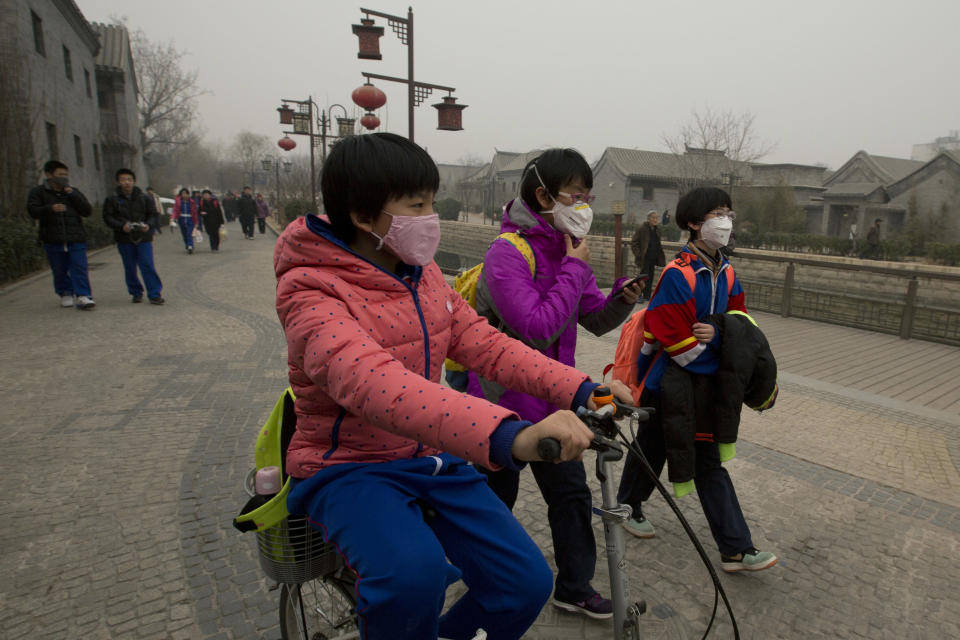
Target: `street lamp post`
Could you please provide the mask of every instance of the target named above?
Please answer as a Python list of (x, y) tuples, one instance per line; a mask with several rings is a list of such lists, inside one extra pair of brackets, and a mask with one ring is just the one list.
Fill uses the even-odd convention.
[[(282, 105), (277, 109), (280, 114), (280, 124), (293, 124), (293, 131), (285, 131), (284, 134), (307, 135), (310, 140), (311, 188), (312, 203), (315, 213), (318, 208), (316, 184), (315, 147), (318, 143), (321, 148), (321, 163), (325, 162), (327, 137), (338, 138), (353, 134), (355, 119), (349, 117), (346, 108), (339, 104), (329, 105), (326, 110), (320, 109), (311, 96), (305, 100), (281, 99)], [(327, 136), (327, 130), (332, 120), (327, 114), (332, 114), (333, 107), (339, 107), (343, 112), (343, 118), (337, 117), (338, 134)], [(316, 133), (314, 127), (314, 118), (321, 133)], [(297, 105), (297, 111), (292, 110), (289, 105)]]
[(412, 7), (408, 7), (408, 13), (406, 18), (364, 8), (360, 9), (364, 16), (360, 25), (353, 25), (353, 32), (358, 36), (360, 49), (357, 58), (379, 60), (383, 57), (379, 54), (379, 38), (384, 32), (383, 28), (374, 26), (373, 16), (384, 18), (403, 44), (407, 46), (408, 60), (408, 71), (406, 79), (364, 72), (362, 74), (368, 81), (372, 78), (406, 84), (408, 89), (408, 138), (412, 143), (415, 137), (414, 110), (431, 94), (434, 89), (447, 91), (449, 95), (433, 107), (438, 108), (439, 120), (438, 130), (462, 130), (461, 121), (461, 112), (468, 105), (456, 105), (456, 99), (452, 95), (456, 88), (414, 81), (414, 24)]
[[(267, 156), (262, 159), (262, 166), (265, 171), (269, 171), (272, 166), (275, 170), (276, 198), (276, 206), (279, 207), (282, 200), (280, 177), (280, 169), (281, 161), (279, 157), (275, 156)], [(289, 161), (283, 161), (284, 171), (289, 172), (292, 163)]]

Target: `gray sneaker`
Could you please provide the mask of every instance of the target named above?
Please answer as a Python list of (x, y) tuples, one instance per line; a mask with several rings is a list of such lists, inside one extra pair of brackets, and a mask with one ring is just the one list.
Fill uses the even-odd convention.
[(631, 517), (622, 525), (625, 530), (632, 535), (638, 538), (645, 539), (655, 538), (655, 530), (652, 524), (646, 518), (641, 515), (639, 518)]
[(766, 569), (775, 565), (778, 561), (777, 556), (770, 552), (763, 552), (754, 548), (736, 556), (726, 556), (721, 553), (721, 568), (727, 572), (750, 571), (758, 571)]

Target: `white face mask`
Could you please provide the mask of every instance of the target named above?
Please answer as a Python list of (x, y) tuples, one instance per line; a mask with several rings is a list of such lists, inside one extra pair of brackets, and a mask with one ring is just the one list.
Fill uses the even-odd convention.
[(562, 232), (570, 235), (575, 238), (584, 238), (588, 233), (592, 224), (593, 216), (593, 212), (590, 206), (585, 203), (575, 203), (572, 205), (564, 205), (555, 200), (555, 205), (551, 212), (554, 216), (554, 221), (556, 228)]
[(707, 246), (710, 250), (715, 251), (728, 244), (733, 227), (733, 222), (732, 217), (724, 216), (718, 216), (705, 221), (702, 225), (700, 231), (700, 238)]
[(544, 184), (535, 163), (533, 169), (541, 185), (554, 202), (554, 207), (548, 212), (553, 214), (555, 227), (562, 232), (579, 239), (586, 237), (592, 224), (593, 212), (589, 204), (582, 202), (575, 202), (571, 205), (564, 205), (551, 195)]

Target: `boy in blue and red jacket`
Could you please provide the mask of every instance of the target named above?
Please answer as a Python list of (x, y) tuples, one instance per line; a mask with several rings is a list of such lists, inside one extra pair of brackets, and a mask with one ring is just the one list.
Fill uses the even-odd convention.
[[(716, 326), (705, 321), (709, 315), (734, 311), (745, 312), (744, 292), (729, 263), (719, 249), (728, 243), (735, 216), (729, 195), (719, 188), (698, 188), (683, 196), (678, 203), (675, 219), (678, 226), (689, 231), (690, 237), (674, 264), (682, 268), (666, 268), (644, 315), (644, 343), (638, 362), (640, 379), (646, 374), (640, 405), (656, 407), (656, 413), (637, 437), (637, 442), (657, 476), (667, 460), (663, 424), (672, 417), (661, 412), (663, 396), (675, 392), (661, 383), (668, 368), (679, 367), (686, 374), (701, 378), (695, 389), (708, 391), (717, 387), (702, 377), (712, 378), (718, 372), (721, 336)], [(721, 461), (729, 458), (713, 436), (714, 426), (709, 410), (710, 397), (680, 398), (680, 404), (696, 405), (696, 421), (694, 475), (693, 481), (712, 532), (721, 554), (722, 568), (727, 571), (767, 569), (778, 561), (774, 554), (757, 550), (754, 546), (731, 480)], [(634, 515), (624, 526), (629, 533), (640, 538), (654, 538), (654, 528), (643, 516), (641, 506), (652, 494), (654, 483), (643, 471), (638, 459), (631, 455), (626, 462), (618, 494), (619, 502), (632, 506)], [(682, 485), (680, 495), (693, 488)], [(687, 281), (692, 269), (694, 286)]]

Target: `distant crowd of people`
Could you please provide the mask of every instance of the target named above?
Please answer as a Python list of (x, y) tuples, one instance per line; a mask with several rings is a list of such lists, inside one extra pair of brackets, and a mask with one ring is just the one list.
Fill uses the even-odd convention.
[[(38, 222), (39, 240), (45, 250), (52, 273), (54, 289), (62, 307), (89, 310), (96, 306), (91, 287), (87, 259), (87, 235), (82, 220), (92, 214), (93, 208), (82, 192), (70, 184), (68, 165), (56, 160), (49, 160), (43, 167), (44, 181), (30, 190), (27, 201), (28, 214)], [(142, 303), (145, 296), (152, 305), (163, 305), (162, 282), (156, 270), (152, 241), (155, 234), (162, 234), (161, 219), (164, 210), (161, 199), (151, 186), (142, 191), (136, 184), (136, 174), (130, 168), (121, 168), (115, 171), (115, 191), (104, 199), (102, 210), (103, 222), (111, 229), (123, 264), (126, 287), (133, 303)], [(192, 254), (206, 231), (211, 252), (219, 253), (221, 241), (226, 235), (226, 223), (239, 219), (245, 239), (255, 238), (254, 222), (258, 222), (260, 235), (266, 232), (266, 219), (271, 213), (267, 202), (259, 192), (255, 196), (246, 185), (240, 194), (228, 191), (221, 202), (209, 189), (199, 190), (181, 188), (170, 211), (170, 227), (179, 229), (187, 255)]]

